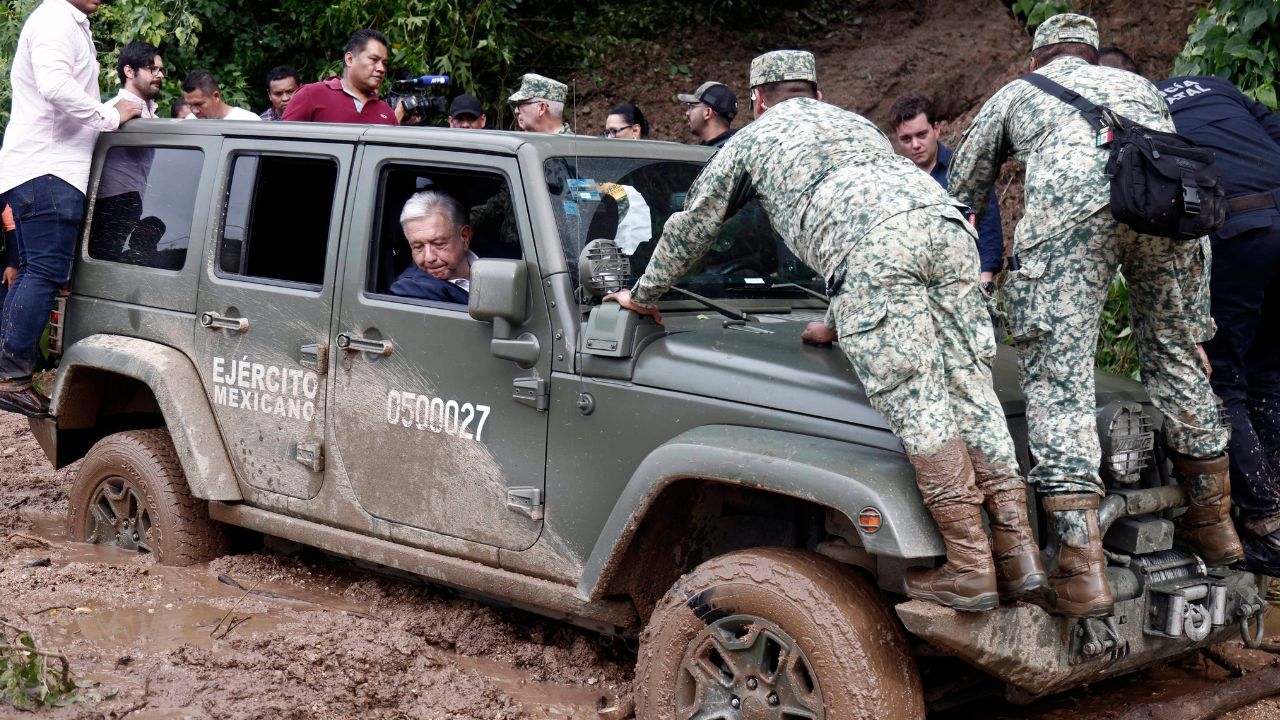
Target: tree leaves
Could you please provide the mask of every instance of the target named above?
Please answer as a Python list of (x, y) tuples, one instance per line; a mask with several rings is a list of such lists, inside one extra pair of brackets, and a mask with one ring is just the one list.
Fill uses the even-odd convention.
[(1277, 108), (1276, 77), (1280, 70), (1280, 4), (1272, 0), (1219, 0), (1215, 4), (1200, 11), (1189, 31), (1189, 41), (1175, 62), (1174, 74), (1179, 75), (1214, 75), (1228, 78), (1246, 94), (1273, 108)]

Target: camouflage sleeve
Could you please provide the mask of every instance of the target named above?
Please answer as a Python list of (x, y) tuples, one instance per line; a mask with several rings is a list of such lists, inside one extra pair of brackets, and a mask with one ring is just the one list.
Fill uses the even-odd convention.
[(687, 193), (685, 209), (672, 215), (666, 222), (645, 272), (637, 281), (632, 291), (633, 302), (647, 306), (654, 305), (668, 289), (678, 281), (690, 267), (710, 249), (724, 223), (732, 191), (747, 172), (742, 158), (741, 143), (731, 141), (716, 153), (695, 180)]
[(1198, 343), (1208, 342), (1216, 333), (1217, 327), (1211, 313), (1210, 300), (1210, 269), (1212, 265), (1212, 253), (1210, 239), (1206, 236), (1194, 241), (1199, 247), (1188, 253), (1188, 265), (1184, 273), (1185, 283), (1183, 288), (1187, 303), (1187, 317)]
[(989, 198), (1002, 165), (1008, 156), (1009, 148), (1004, 122), (1008, 103), (1007, 92), (1001, 91), (988, 100), (966, 130), (954, 151), (948, 171), (948, 192), (961, 204), (974, 210), (980, 224), (987, 211)]

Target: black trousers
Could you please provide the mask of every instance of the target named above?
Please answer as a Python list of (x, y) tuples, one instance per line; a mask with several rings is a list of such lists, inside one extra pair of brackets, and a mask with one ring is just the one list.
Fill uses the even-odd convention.
[(1213, 367), (1212, 386), (1224, 402), (1232, 433), (1228, 449), (1231, 465), (1232, 501), (1239, 509), (1243, 528), (1258, 537), (1280, 530), (1280, 214), (1276, 214), (1270, 227), (1257, 228), (1229, 238), (1212, 237), (1211, 305), (1218, 332), (1204, 347)]

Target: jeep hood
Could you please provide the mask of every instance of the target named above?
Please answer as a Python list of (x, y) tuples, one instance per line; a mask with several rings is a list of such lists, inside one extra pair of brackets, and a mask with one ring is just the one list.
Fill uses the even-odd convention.
[[(806, 323), (822, 317), (806, 312), (793, 314), (758, 315), (759, 322), (732, 324), (715, 314), (665, 315), (667, 334), (644, 347), (637, 358), (632, 380), (640, 385), (819, 417), (869, 427), (888, 429), (886, 422), (870, 405), (860, 382), (838, 346), (807, 346), (799, 340)], [(1018, 385), (1016, 359), (1012, 348), (1001, 345), (993, 369), (994, 385), (1007, 417), (1022, 416), (1025, 406), (1024, 397)], [(1146, 402), (1146, 396), (1138, 383), (1107, 373), (1097, 373), (1098, 406), (1117, 399)]]

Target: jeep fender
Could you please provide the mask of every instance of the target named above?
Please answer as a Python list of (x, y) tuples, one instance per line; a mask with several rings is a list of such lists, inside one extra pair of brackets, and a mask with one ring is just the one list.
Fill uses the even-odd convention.
[[(100, 334), (90, 336), (72, 345), (63, 355), (51, 401), (54, 428), (32, 429), (38, 437), (50, 429), (61, 430), (86, 427), (96, 419), (96, 403), (81, 403), (77, 385), (89, 371), (113, 373), (135, 379), (150, 388), (164, 418), (193, 496), (205, 500), (240, 501), (242, 497), (232, 466), (198, 372), (189, 359), (176, 349), (150, 341), (120, 336)], [(46, 454), (57, 457), (46, 444)]]
[(879, 530), (872, 534), (858, 531), (869, 554), (903, 558), (926, 558), (944, 555), (943, 542), (919, 495), (911, 466), (902, 454), (841, 441), (752, 427), (713, 425), (690, 430), (657, 447), (636, 469), (614, 507), (585, 566), (578, 590), (585, 596), (592, 596), (607, 568), (623, 554), (653, 501), (673, 482), (692, 477), (758, 489), (799, 498), (838, 510), (855, 521), (862, 509), (870, 506), (879, 510), (883, 518)]

